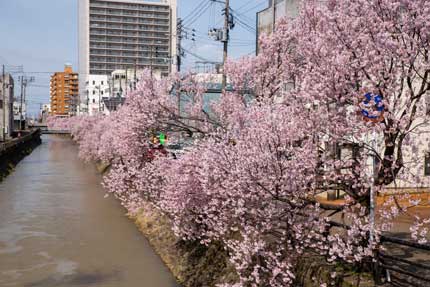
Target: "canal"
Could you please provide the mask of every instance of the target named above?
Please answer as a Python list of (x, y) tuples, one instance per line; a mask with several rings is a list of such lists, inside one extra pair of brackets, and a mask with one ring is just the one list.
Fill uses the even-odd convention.
[(92, 164), (85, 164), (77, 158), (77, 146), (70, 140), (63, 137), (50, 135), (42, 138), (43, 143), (19, 164), (14, 172), (0, 184), (0, 286), (40, 287), (51, 286), (66, 287), (70, 286), (137, 287), (170, 287), (177, 286), (174, 279), (137, 228), (125, 215), (125, 211), (112, 196), (104, 198), (105, 193), (101, 185), (101, 178)]

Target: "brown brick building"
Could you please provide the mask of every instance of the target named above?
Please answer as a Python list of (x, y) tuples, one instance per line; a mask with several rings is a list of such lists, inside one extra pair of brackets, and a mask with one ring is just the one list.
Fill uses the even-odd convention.
[(78, 74), (73, 72), (71, 65), (66, 64), (63, 72), (58, 72), (51, 76), (50, 91), (50, 95), (51, 115), (66, 116), (76, 115), (78, 102)]

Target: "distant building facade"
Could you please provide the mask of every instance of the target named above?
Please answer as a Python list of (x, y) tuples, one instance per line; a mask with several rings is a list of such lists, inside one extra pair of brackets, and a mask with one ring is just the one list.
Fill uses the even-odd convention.
[(44, 123), (46, 123), (48, 117), (50, 113), (50, 104), (42, 104), (40, 108), (40, 113), (39, 122)]
[(16, 130), (21, 130), (25, 129), (26, 123), (27, 106), (25, 102), (24, 101), (21, 103), (20, 99), (15, 99), (13, 103), (13, 129)]
[(79, 81), (78, 80), (78, 74), (73, 72), (72, 65), (66, 64), (63, 72), (58, 72), (51, 76), (50, 87), (50, 105), (51, 115), (62, 116), (72, 116), (77, 114), (78, 96)]
[(259, 43), (258, 38), (263, 34), (271, 34), (274, 30), (276, 26), (276, 22), (285, 17), (289, 18), (293, 18), (297, 16), (299, 12), (300, 0), (268, 0), (268, 8), (265, 9), (257, 13), (257, 44), (256, 51), (258, 55), (259, 49)]
[(0, 140), (4, 141), (11, 137), (14, 129), (13, 122), (13, 112), (14, 90), (14, 80), (10, 74), (5, 74), (5, 76), (0, 75)]
[(103, 98), (110, 98), (111, 94), (110, 78), (106, 75), (90, 75), (87, 77), (86, 88), (86, 104), (88, 108), (88, 115), (95, 115), (103, 113), (105, 108), (104, 109)]
[(79, 18), (79, 72), (81, 76), (81, 87), (80, 94), (82, 99), (84, 95), (84, 84), (88, 75), (110, 75), (114, 70), (135, 68), (139, 69), (150, 68), (161, 71), (164, 76), (177, 69), (175, 61), (177, 52), (176, 32), (177, 24), (176, 0), (147, 1), (143, 0), (78, 0)]

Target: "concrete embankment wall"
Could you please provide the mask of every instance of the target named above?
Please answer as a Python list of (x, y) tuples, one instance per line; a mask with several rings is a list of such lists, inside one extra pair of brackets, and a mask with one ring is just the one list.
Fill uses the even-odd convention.
[(41, 134), (40, 130), (36, 129), (25, 133), (24, 135), (18, 138), (13, 139), (4, 143), (0, 143), (0, 182), (7, 176), (24, 157), (32, 152), (41, 142)]

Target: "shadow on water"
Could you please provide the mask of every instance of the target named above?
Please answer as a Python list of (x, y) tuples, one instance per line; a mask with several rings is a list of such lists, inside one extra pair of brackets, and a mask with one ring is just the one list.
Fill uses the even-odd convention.
[(34, 282), (29, 283), (24, 285), (26, 287), (35, 287), (58, 286), (87, 286), (95, 284), (101, 284), (107, 282), (120, 281), (122, 276), (121, 271), (114, 271), (109, 273), (96, 271), (92, 273), (79, 272), (76, 274), (64, 276), (60, 278), (54, 276), (50, 276), (44, 279)]

